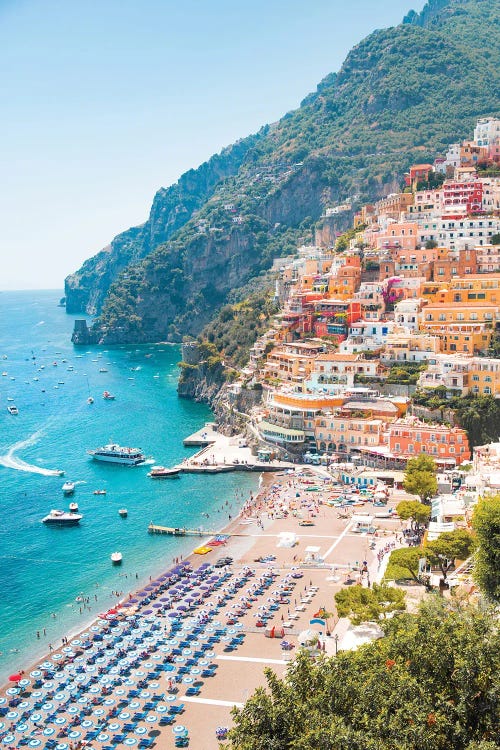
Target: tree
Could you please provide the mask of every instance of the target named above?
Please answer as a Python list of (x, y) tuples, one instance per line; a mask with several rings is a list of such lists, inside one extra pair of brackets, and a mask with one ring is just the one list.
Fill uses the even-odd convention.
[(416, 457), (408, 460), (403, 484), (404, 490), (410, 494), (419, 496), (423, 503), (427, 501), (437, 493), (438, 486), (436, 476), (436, 466), (434, 460), (428, 455), (423, 453)]
[(406, 474), (411, 473), (415, 471), (428, 471), (434, 473), (436, 473), (437, 468), (434, 459), (430, 455), (425, 453), (422, 453), (417, 456), (408, 460), (406, 468)]
[(396, 580), (412, 578), (416, 582), (420, 584), (422, 583), (419, 577), (419, 561), (423, 554), (422, 550), (417, 547), (410, 547), (393, 550), (390, 556), (386, 571), (384, 576), (385, 580)]
[(417, 501), (402, 500), (404, 501), (399, 502), (396, 508), (396, 512), (402, 520), (412, 520), (412, 526), (419, 527), (419, 526), (427, 523), (430, 517), (431, 510), (429, 506)]
[(419, 496), (422, 502), (429, 501), (437, 492), (438, 486), (436, 476), (430, 472), (426, 471), (416, 471), (406, 475), (403, 484), (405, 491), (410, 494)]
[(500, 495), (482, 498), (477, 504), (473, 515), (472, 524), (476, 534), (477, 544), (474, 562), (474, 578), (485, 596), (495, 602), (500, 602)]
[(425, 249), (429, 249), (428, 250), (437, 248), (437, 242), (434, 240), (427, 240), (425, 244)]
[(389, 614), (404, 611), (406, 607), (404, 601), (405, 595), (402, 590), (390, 586), (374, 584), (372, 588), (367, 588), (360, 586), (346, 587), (335, 594), (335, 600), (339, 617), (348, 617), (355, 626), (365, 622), (378, 621)]
[(463, 560), (467, 559), (470, 555), (474, 546), (474, 539), (470, 532), (463, 529), (457, 529), (453, 531), (441, 533), (436, 540), (427, 543), (424, 548), (425, 554), (431, 563), (439, 566), (444, 580), (446, 580), (448, 572), (454, 564), (456, 559)]
[(493, 235), (492, 236), (490, 240), (490, 241), (492, 245), (500, 245), (500, 233), (498, 233)]
[(457, 607), (446, 600), (433, 597), (414, 615), (405, 613), (380, 623), (386, 636), (355, 651), (341, 651), (336, 658), (311, 659), (304, 651), (288, 666), (286, 677), (279, 679), (270, 669), (266, 670), (267, 688), (258, 688), (241, 709), (233, 709), (234, 726), (229, 733), (228, 750), (395, 750), (494, 750), (500, 740), (498, 713), (500, 709), (500, 633), (491, 612), (484, 612), (471, 605)]

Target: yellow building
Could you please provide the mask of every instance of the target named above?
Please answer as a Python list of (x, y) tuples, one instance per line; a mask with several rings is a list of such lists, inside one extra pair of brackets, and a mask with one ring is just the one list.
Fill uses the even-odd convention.
[(484, 302), (470, 301), (469, 304), (456, 302), (447, 304), (439, 302), (426, 305), (421, 314), (420, 329), (438, 337), (441, 343), (440, 348), (442, 353), (455, 352), (466, 352), (471, 354), (488, 350), (493, 330), (499, 315), (498, 305), (494, 304), (485, 304)]
[(500, 305), (500, 274), (483, 274), (479, 275), (472, 275), (462, 278), (453, 278), (446, 282), (426, 282), (422, 284), (420, 292), (423, 299), (427, 299), (431, 302), (447, 305), (461, 304), (468, 305), (478, 302), (482, 304)]

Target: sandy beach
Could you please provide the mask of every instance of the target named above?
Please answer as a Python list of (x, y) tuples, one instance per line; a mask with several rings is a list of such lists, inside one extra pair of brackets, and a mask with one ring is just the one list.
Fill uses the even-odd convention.
[[(307, 629), (317, 630), (322, 650), (332, 654), (353, 638), (346, 622), (336, 620), (333, 595), (342, 586), (376, 581), (383, 571), (384, 561), (401, 532), (400, 520), (375, 518), (376, 534), (355, 533), (356, 513), (376, 515), (371, 494), (351, 496), (358, 505), (343, 508), (331, 507), (343, 490), (325, 478), (326, 471), (303, 468), (264, 476), (259, 493), (249, 498), (238, 517), (232, 519), (220, 538), (222, 542), (205, 555), (194, 554), (148, 584), (58, 650), (31, 667), (19, 663), (19, 679), (3, 687), (0, 697), (0, 743), (7, 748), (34, 747), (63, 749), (82, 746), (97, 748), (187, 746), (209, 750), (218, 748), (216, 728), (231, 726), (231, 707), (242, 704), (258, 685), (264, 684), (264, 667), (269, 666), (281, 675), (298, 647), (300, 634)], [(309, 622), (323, 609), (333, 614), (324, 627)], [(392, 492), (385, 510), (398, 502), (403, 493)], [(213, 565), (226, 556), (233, 558), (232, 564), (220, 568)]]

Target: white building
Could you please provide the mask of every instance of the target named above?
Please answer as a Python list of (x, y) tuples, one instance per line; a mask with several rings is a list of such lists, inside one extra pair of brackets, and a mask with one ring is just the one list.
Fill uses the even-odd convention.
[(421, 308), (421, 299), (406, 299), (399, 302), (394, 305), (395, 319), (396, 324), (411, 331), (415, 331), (419, 328), (418, 315)]

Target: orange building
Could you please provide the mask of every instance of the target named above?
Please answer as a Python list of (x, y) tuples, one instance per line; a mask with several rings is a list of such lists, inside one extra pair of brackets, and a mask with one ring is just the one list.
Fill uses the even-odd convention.
[(450, 463), (454, 461), (457, 465), (469, 460), (471, 456), (467, 432), (459, 427), (450, 427), (440, 424), (428, 424), (412, 418), (398, 421), (389, 425), (389, 448), (391, 453), (400, 457), (409, 458), (417, 456), (423, 453), (428, 454), (438, 462)]

